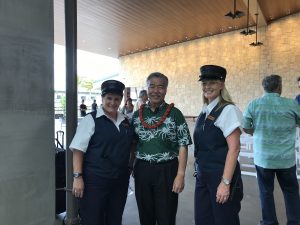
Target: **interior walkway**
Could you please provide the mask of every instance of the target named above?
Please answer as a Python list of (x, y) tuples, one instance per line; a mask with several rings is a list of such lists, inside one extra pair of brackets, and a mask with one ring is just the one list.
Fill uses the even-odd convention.
[[(258, 189), (255, 176), (243, 175), (244, 191), (244, 198), (242, 202), (242, 206), (240, 216), (241, 225), (254, 225), (258, 224), (261, 215), (259, 202)], [(195, 179), (192, 175), (193, 171), (193, 157), (191, 150), (190, 151), (186, 176), (186, 185), (184, 191), (180, 195), (179, 200), (179, 204), (177, 216), (177, 225), (194, 225), (194, 218), (193, 200)], [(129, 193), (123, 217), (123, 225), (139, 225), (138, 213), (134, 193)], [(274, 192), (277, 209), (277, 214), (280, 225), (286, 224), (286, 218), (285, 213), (284, 202), (282, 194), (280, 190), (277, 181), (275, 187), (276, 187)], [(131, 187), (134, 192), (133, 179), (131, 177)], [(57, 221), (56, 225), (62, 224), (62, 222)]]
[[(241, 225), (254, 225), (258, 224), (261, 215), (259, 202), (258, 189), (255, 176), (243, 175), (242, 179), (244, 184), (244, 198), (242, 202), (242, 206), (240, 216)], [(193, 155), (191, 151), (190, 152), (186, 176), (186, 185), (184, 191), (180, 195), (179, 200), (179, 204), (177, 216), (177, 225), (194, 225), (194, 216), (193, 201), (195, 178), (192, 176), (193, 172)], [(138, 213), (134, 194), (133, 194), (128, 196), (128, 197), (123, 218), (123, 225), (139, 225)], [(277, 209), (277, 214), (280, 225), (286, 224), (286, 218), (285, 213), (284, 202), (282, 194), (276, 180), (276, 187), (274, 192)], [(131, 185), (134, 189), (133, 181), (131, 179)]]
[[(242, 201), (242, 206), (240, 216), (241, 225), (256, 225), (259, 223), (261, 216), (261, 212), (259, 200), (258, 188), (255, 175), (255, 170), (253, 166), (252, 150), (252, 146), (247, 143), (242, 143), (241, 155), (240, 162), (245, 172), (252, 175), (243, 175), (242, 177), (244, 185), (244, 198)], [(195, 179), (192, 175), (194, 171), (193, 165), (194, 161), (193, 154), (193, 146), (189, 146), (189, 155), (185, 183), (185, 190), (180, 194), (176, 225), (194, 225), (194, 215), (193, 203)], [(137, 207), (134, 192), (134, 179), (131, 178), (130, 186), (131, 192), (129, 190), (129, 193), (123, 217), (123, 225), (140, 225), (139, 221)], [(276, 180), (274, 193), (278, 220), (280, 225), (286, 224), (285, 208), (282, 193)], [(191, 134), (193, 133), (194, 121), (188, 121)], [(62, 225), (61, 221), (57, 220), (56, 225)], [(245, 142), (242, 138), (240, 142)], [(297, 152), (300, 149), (296, 149)]]

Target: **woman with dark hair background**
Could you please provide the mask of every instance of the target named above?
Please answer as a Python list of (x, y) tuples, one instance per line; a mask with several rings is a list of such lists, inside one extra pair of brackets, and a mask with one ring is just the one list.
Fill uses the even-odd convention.
[(125, 104), (122, 109), (123, 110), (121, 110), (124, 115), (126, 115), (130, 120), (132, 116), (134, 111), (134, 105), (132, 103), (132, 99), (130, 98), (128, 98), (125, 103)]

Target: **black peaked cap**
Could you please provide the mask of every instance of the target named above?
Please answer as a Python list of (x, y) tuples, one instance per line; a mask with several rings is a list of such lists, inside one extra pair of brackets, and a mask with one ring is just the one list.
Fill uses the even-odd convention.
[(125, 86), (122, 82), (115, 80), (106, 80), (108, 81), (104, 81), (101, 86), (101, 95), (103, 96), (107, 94), (108, 93), (119, 94), (117, 95), (123, 96), (123, 92), (125, 88)]
[(226, 76), (227, 72), (226, 69), (220, 66), (214, 65), (203, 65), (205, 66), (201, 66), (200, 69), (199, 81), (201, 81), (205, 79), (212, 79), (212, 80), (216, 79), (220, 80), (225, 81)]

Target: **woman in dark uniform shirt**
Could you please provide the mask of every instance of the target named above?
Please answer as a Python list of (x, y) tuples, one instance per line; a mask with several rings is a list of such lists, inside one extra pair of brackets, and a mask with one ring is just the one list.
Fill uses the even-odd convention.
[(238, 214), (240, 210), (240, 202), (243, 196), (241, 174), (239, 164), (237, 160), (240, 149), (240, 127), (242, 123), (242, 113), (233, 103), (225, 87), (226, 70), (222, 67), (213, 65), (205, 65), (200, 68), (200, 80), (202, 83), (204, 106), (203, 110), (199, 116), (196, 123), (194, 134), (195, 155), (197, 166), (197, 171), (195, 193), (195, 225), (240, 225)]
[(130, 155), (130, 150), (133, 137), (133, 130), (130, 125), (128, 120), (123, 114), (118, 111), (123, 96), (124, 84), (118, 81), (112, 80), (108, 80), (101, 85), (102, 105), (98, 110), (89, 114), (81, 120), (71, 144), (70, 148), (73, 152), (73, 175), (74, 179), (73, 184), (73, 194), (80, 199), (80, 216), (82, 225), (121, 225), (124, 208), (126, 202), (130, 173), (128, 168)]

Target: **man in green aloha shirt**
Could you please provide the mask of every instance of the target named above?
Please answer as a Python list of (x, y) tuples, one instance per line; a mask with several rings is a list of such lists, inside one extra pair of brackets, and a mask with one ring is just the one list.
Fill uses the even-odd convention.
[(184, 189), (184, 180), (187, 161), (187, 146), (192, 143), (188, 127), (183, 115), (180, 110), (174, 107), (174, 104), (167, 104), (164, 100), (167, 91), (168, 81), (168, 77), (158, 72), (149, 74), (147, 81), (149, 103), (141, 106), (139, 110), (134, 113), (132, 120), (137, 138), (136, 161), (134, 168), (135, 187), (135, 191), (141, 225), (175, 225), (178, 200), (178, 194)]

